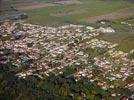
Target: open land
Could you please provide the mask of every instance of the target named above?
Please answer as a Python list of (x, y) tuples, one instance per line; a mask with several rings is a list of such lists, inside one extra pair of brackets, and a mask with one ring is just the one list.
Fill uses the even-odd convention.
[[(82, 3), (78, 3), (74, 4), (66, 5), (66, 3), (59, 6), (60, 5), (53, 5), (54, 4), (56, 3), (48, 3), (51, 5), (51, 4), (54, 6), (52, 7), (46, 6), (48, 7), (41, 7), (36, 9), (31, 8), (32, 9), (27, 10), (29, 14), (30, 17), (29, 17), (28, 21), (37, 23), (41, 24), (45, 23), (49, 23), (50, 24), (51, 22), (64, 23), (69, 23), (67, 22), (74, 23), (83, 23), (88, 20), (90, 20), (90, 16), (93, 21), (93, 16), (94, 18), (95, 16), (94, 20), (95, 19), (101, 20), (101, 17), (104, 15), (103, 19), (108, 13), (111, 18), (110, 13), (111, 13), (113, 19), (117, 17), (116, 15), (120, 12), (121, 13), (119, 17), (122, 15), (122, 18), (123, 17), (128, 17), (123, 15), (126, 15), (133, 16), (133, 13), (131, 13), (133, 10), (133, 3), (129, 3), (125, 1), (121, 0), (117, 1), (110, 1), (92, 0), (88, 1), (84, 0), (85, 1), (78, 1)], [(100, 16), (99, 19), (98, 18), (97, 16)], [(48, 5), (47, 2), (46, 4)], [(26, 6), (24, 9), (25, 10)], [(38, 5), (34, 5), (36, 6)], [(114, 12), (116, 13), (113, 13)]]

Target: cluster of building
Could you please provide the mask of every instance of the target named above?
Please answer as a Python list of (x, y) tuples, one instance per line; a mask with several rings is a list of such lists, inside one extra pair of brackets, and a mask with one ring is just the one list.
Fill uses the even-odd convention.
[[(25, 78), (30, 75), (34, 75), (40, 77), (38, 78), (43, 78), (43, 75), (49, 76), (51, 74), (59, 75), (64, 73), (64, 69), (68, 67), (74, 67), (77, 69), (75, 73), (72, 74), (76, 81), (84, 77), (89, 78), (91, 82), (97, 81), (99, 85), (103, 87), (104, 89), (118, 87), (117, 80), (125, 81), (129, 77), (134, 76), (133, 68), (134, 64), (134, 60), (127, 59), (128, 53), (125, 53), (122, 51), (117, 50), (118, 44), (114, 44), (103, 40), (97, 39), (97, 36), (101, 33), (112, 33), (116, 31), (111, 28), (102, 28), (97, 29), (93, 27), (84, 25), (75, 25), (71, 24), (58, 27), (51, 27), (35, 25), (23, 23), (13, 22), (6, 22), (0, 25), (0, 35), (3, 40), (0, 43), (0, 55), (2, 55), (0, 58), (0, 64), (4, 64), (11, 61), (14, 66), (20, 67), (23, 65), (27, 65), (26, 69), (16, 75), (19, 77)], [(123, 84), (122, 87), (126, 86), (129, 88), (134, 87), (134, 79), (133, 77), (131, 83)], [(96, 55), (91, 58), (91, 54), (95, 51)], [(94, 75), (96, 70), (98, 75)], [(114, 82), (114, 84), (109, 84), (110, 82)], [(88, 49), (92, 49), (92, 51), (88, 51)], [(84, 50), (87, 49), (87, 51)]]

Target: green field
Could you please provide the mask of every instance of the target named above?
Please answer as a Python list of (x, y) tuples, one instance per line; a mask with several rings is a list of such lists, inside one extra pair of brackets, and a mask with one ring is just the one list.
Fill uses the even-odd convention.
[(122, 0), (80, 0), (81, 2), (81, 4), (65, 5), (50, 7), (46, 7), (42, 8), (34, 9), (27, 11), (29, 15), (29, 17), (27, 21), (32, 23), (41, 24), (51, 24), (56, 25), (54, 24), (73, 23), (83, 23), (83, 24), (85, 23), (81, 21), (84, 19), (86, 19), (92, 16), (97, 16), (112, 12), (123, 8), (132, 7), (134, 4), (130, 2)]
[(103, 35), (98, 38), (101, 39), (112, 42), (113, 43), (118, 43), (119, 45), (119, 49), (125, 52), (129, 52), (130, 50), (134, 49), (134, 34), (126, 33), (117, 33), (119, 34), (110, 35), (112, 36), (107, 35)]

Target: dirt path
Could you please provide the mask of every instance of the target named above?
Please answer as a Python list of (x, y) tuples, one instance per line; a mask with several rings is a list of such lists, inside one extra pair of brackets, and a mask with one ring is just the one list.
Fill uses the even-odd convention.
[(68, 0), (62, 0), (64, 1), (60, 1), (51, 3), (42, 3), (34, 4), (26, 6), (23, 6), (17, 7), (17, 9), (25, 11), (28, 10), (37, 9), (38, 8), (49, 7), (63, 5), (68, 5), (77, 4), (81, 4), (81, 2), (77, 0), (70, 0), (66, 1)]
[(86, 19), (84, 19), (81, 21), (93, 23), (97, 21), (105, 19), (108, 20), (114, 20), (122, 18), (133, 17), (134, 17), (134, 7), (130, 7), (132, 8), (126, 8), (110, 13), (99, 16), (96, 16), (90, 17)]

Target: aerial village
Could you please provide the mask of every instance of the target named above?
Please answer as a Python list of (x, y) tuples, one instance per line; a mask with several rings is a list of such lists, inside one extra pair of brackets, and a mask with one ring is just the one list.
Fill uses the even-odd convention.
[[(118, 44), (111, 43), (97, 38), (101, 33), (105, 33), (110, 34), (117, 31), (110, 27), (104, 27), (96, 28), (91, 26), (83, 25), (73, 25), (73, 24), (56, 27), (51, 27), (35, 25), (30, 24), (21, 22), (14, 22), (6, 21), (0, 25), (0, 36), (2, 40), (0, 43), (0, 64), (4, 64), (10, 62), (17, 68), (26, 66), (23, 71), (15, 75), (18, 76), (16, 77), (25, 79), (26, 77), (31, 75), (39, 77), (41, 80), (45, 75), (46, 77), (52, 74), (57, 75), (64, 74), (66, 68), (71, 68), (76, 70), (66, 77), (73, 77), (77, 83), (80, 79), (84, 77), (88, 78), (92, 82), (97, 81), (97, 84), (106, 90), (109, 88), (121, 87), (125, 88), (134, 89), (134, 75), (134, 60), (129, 58), (129, 55), (133, 54), (134, 50), (129, 51), (131, 52), (126, 53), (118, 49)], [(121, 94), (112, 94), (114, 96)], [(125, 81), (129, 79), (131, 81)]]

